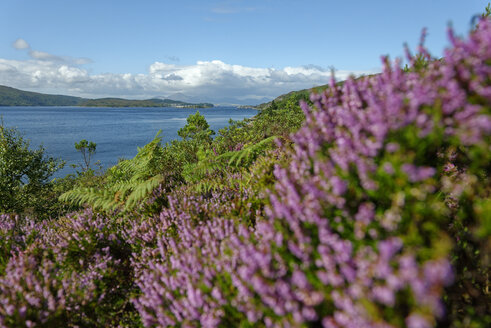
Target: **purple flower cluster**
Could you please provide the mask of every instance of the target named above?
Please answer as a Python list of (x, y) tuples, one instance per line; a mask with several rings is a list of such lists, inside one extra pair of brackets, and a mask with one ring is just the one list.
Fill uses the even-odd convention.
[(215, 327), (227, 316), (223, 308), (228, 303), (220, 284), (231, 285), (226, 273), (235, 271), (235, 263), (230, 261), (231, 257), (223, 256), (227, 251), (224, 247), (229, 237), (244, 234), (247, 229), (238, 222), (239, 218), (250, 216), (250, 204), (244, 203), (244, 193), (214, 192), (209, 198), (190, 196), (181, 190), (168, 197), (169, 205), (157, 217), (132, 224), (127, 232), (129, 238), (140, 244), (139, 252), (133, 253), (133, 265), (137, 278), (137, 283), (143, 293), (134, 302), (146, 326), (171, 326), (179, 323), (191, 325), (200, 324), (207, 327)]
[(39, 236), (39, 232), (46, 229), (46, 222), (37, 222), (34, 220), (27, 218), (21, 218), (17, 216), (0, 215), (0, 259), (2, 259), (1, 263), (13, 253), (23, 250), (34, 240)]
[(179, 324), (196, 325), (200, 322), (202, 326), (211, 327), (218, 325), (225, 313), (221, 308), (227, 302), (217, 286), (220, 272), (231, 265), (226, 259), (222, 259), (221, 255), (224, 250), (221, 244), (234, 232), (234, 223), (225, 219), (205, 222), (196, 227), (189, 226), (191, 221), (179, 219), (178, 233), (180, 237), (179, 241), (170, 237), (161, 240), (158, 245), (160, 259), (154, 259), (148, 262), (148, 266), (141, 275), (138, 281), (142, 294), (135, 302), (136, 307), (139, 311), (146, 326), (173, 326)]
[(1, 259), (7, 263), (0, 277), (0, 326), (15, 326), (24, 324), (30, 327), (42, 326), (90, 325), (96, 322), (104, 326), (103, 311), (111, 311), (115, 295), (126, 293), (133, 287), (130, 265), (130, 246), (123, 240), (117, 223), (112, 220), (88, 211), (62, 219), (37, 223), (30, 219), (23, 220), (6, 216), (1, 217), (0, 241), (3, 249), (7, 243), (11, 253)]
[(134, 301), (147, 327), (177, 325), (214, 327), (220, 325), (246, 323), (265, 326), (384, 327), (396, 326), (431, 327), (444, 313), (441, 298), (444, 287), (452, 281), (452, 269), (448, 260), (449, 242), (440, 225), (452, 220), (448, 202), (436, 192), (451, 193), (457, 203), (466, 179), (445, 183), (445, 177), (454, 169), (437, 155), (459, 148), (460, 158), (482, 168), (487, 166), (472, 155), (489, 151), (491, 90), (490, 84), (491, 68), (491, 24), (484, 20), (466, 42), (450, 35), (453, 46), (440, 61), (428, 59), (426, 70), (406, 71), (384, 59), (384, 71), (378, 76), (346, 81), (342, 87), (333, 83), (324, 94), (312, 94), (313, 109), (302, 103), (306, 119), (304, 126), (293, 137), (294, 147), (289, 164), (275, 168), (276, 183), (266, 210), (267, 218), (258, 219), (254, 230), (220, 216), (201, 215), (209, 212), (198, 204), (179, 205), (180, 211), (165, 210), (161, 216), (168, 233), (158, 236), (158, 254), (148, 258), (138, 283), (143, 293)]
[[(71, 316), (70, 321), (76, 322), (78, 317), (84, 313), (79, 311), (94, 297), (96, 286), (96, 281), (103, 276), (96, 270), (92, 269), (80, 273), (74, 272), (70, 275), (64, 275), (63, 270), (55, 260), (44, 254), (30, 254), (26, 252), (19, 252), (11, 258), (5, 270), (5, 274), (0, 280), (0, 292), (2, 296), (0, 302), (0, 327), (6, 327), (24, 324), (28, 327), (34, 327), (40, 325), (63, 325), (63, 320)], [(99, 266), (108, 259), (98, 258)]]

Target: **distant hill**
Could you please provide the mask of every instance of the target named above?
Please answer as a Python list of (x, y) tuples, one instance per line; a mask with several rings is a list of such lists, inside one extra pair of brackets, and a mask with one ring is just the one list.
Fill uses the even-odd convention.
[[(286, 108), (291, 107), (298, 104), (301, 99), (302, 99), (310, 103), (309, 97), (312, 92), (321, 93), (329, 87), (329, 83), (311, 88), (297, 91), (292, 91), (288, 93), (279, 96), (273, 100), (268, 102), (263, 103), (255, 106), (243, 106), (245, 107), (256, 108), (254, 109), (262, 110), (266, 109), (272, 106), (273, 102), (278, 107), (282, 108)], [(364, 78), (374, 76), (379, 74), (372, 74), (370, 75), (365, 75), (357, 77), (356, 79)], [(340, 81), (335, 84), (339, 85), (343, 85), (345, 81)]]
[(207, 108), (215, 106), (210, 103), (189, 103), (181, 101), (166, 99), (131, 100), (119, 98), (107, 98), (91, 99), (60, 95), (54, 95), (31, 92), (0, 85), (0, 106), (72, 106), (95, 107), (168, 107), (191, 108)]
[(79, 106), (90, 107), (167, 107), (190, 108), (207, 108), (214, 107), (214, 105), (210, 103), (190, 103), (168, 99), (158, 99), (136, 100), (131, 100), (119, 98), (101, 98), (97, 99), (86, 99), (85, 101), (81, 102)]
[(328, 88), (328, 84), (306, 89), (296, 91), (292, 91), (286, 94), (281, 95), (269, 102), (263, 103), (256, 106), (250, 106), (254, 108), (261, 110), (267, 109), (273, 105), (273, 101), (276, 106), (281, 108), (294, 106), (298, 105), (299, 101), (303, 99), (304, 100), (308, 101), (310, 95), (313, 91), (317, 92), (321, 92)]
[(0, 106), (78, 106), (86, 99), (78, 97), (67, 96), (61, 95), (53, 95), (24, 91), (17, 89), (5, 86), (0, 86)]

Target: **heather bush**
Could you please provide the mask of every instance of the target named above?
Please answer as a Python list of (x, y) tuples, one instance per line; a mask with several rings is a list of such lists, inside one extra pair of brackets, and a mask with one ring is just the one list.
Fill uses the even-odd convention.
[(16, 253), (10, 260), (6, 268), (5, 274), (0, 279), (0, 292), (2, 296), (0, 307), (0, 326), (5, 327), (21, 326), (34, 327), (42, 327), (63, 326), (70, 322), (78, 322), (84, 314), (80, 309), (90, 299), (95, 288), (94, 281), (98, 276), (85, 276), (76, 272), (69, 276), (63, 276), (63, 271), (53, 258), (39, 249), (37, 254), (30, 254), (23, 251)]
[(112, 325), (116, 326), (126, 320), (133, 310), (130, 300), (131, 294), (134, 290), (133, 273), (130, 263), (132, 249), (130, 244), (123, 233), (125, 223), (115, 219), (94, 213), (89, 210), (56, 222), (55, 229), (57, 235), (56, 244), (50, 247), (58, 252), (57, 261), (61, 262), (70, 272), (96, 272), (98, 276), (94, 283), (96, 287), (93, 296), (87, 306), (83, 309), (88, 319), (88, 323), (94, 322), (101, 326)]
[[(2, 257), (6, 264), (0, 277), (0, 323), (6, 326), (37, 326), (42, 327), (65, 326), (117, 326), (129, 322), (136, 324), (139, 319), (131, 318), (135, 313), (130, 297), (135, 287), (133, 281), (133, 271), (130, 264), (131, 246), (123, 237), (123, 228), (120, 223), (88, 211), (62, 219), (36, 224), (29, 220), (22, 224), (18, 218), (2, 217), (2, 248), (10, 248), (11, 252), (6, 258)], [(4, 224), (8, 229), (3, 229)]]
[(228, 219), (210, 220), (194, 226), (186, 213), (174, 218), (173, 230), (168, 232), (167, 236), (159, 238), (157, 252), (145, 257), (143, 263), (145, 267), (137, 281), (142, 293), (139, 298), (135, 300), (135, 305), (140, 313), (144, 326), (200, 326), (215, 326), (224, 320), (233, 326), (233, 318), (229, 316), (224, 317), (226, 314), (223, 308), (228, 302), (221, 292), (232, 287), (221, 271), (233, 265), (223, 254), (224, 250), (222, 246), (223, 241), (236, 231), (234, 222)]
[(4, 273), (4, 270), (12, 254), (22, 251), (42, 237), (42, 233), (46, 228), (46, 222), (37, 222), (28, 218), (20, 218), (19, 216), (7, 215), (0, 215), (0, 275)]
[[(471, 298), (470, 304), (489, 300), (487, 266), (479, 252), (489, 250), (489, 179), (491, 116), (491, 96), (489, 83), (491, 54), (491, 23), (482, 21), (466, 42), (449, 35), (453, 46), (441, 61), (431, 61), (423, 48), (419, 55), (428, 59), (426, 68), (406, 71), (384, 58), (384, 71), (377, 76), (348, 81), (342, 86), (334, 84), (322, 94), (312, 94), (313, 107), (302, 104), (306, 119), (305, 124), (292, 138), (294, 144), (290, 162), (275, 169), (276, 183), (270, 193), (266, 219), (258, 219), (253, 230), (238, 222), (232, 222), (220, 216), (202, 217), (189, 206), (174, 215), (179, 218), (171, 236), (159, 236), (157, 258), (149, 257), (138, 283), (143, 293), (135, 302), (146, 326), (184, 325), (189, 326), (269, 326), (380, 327), (396, 326), (427, 327), (442, 324), (484, 326), (490, 322), (488, 305), (478, 306), (472, 314), (461, 297)], [(476, 276), (466, 297), (463, 293), (468, 286), (463, 281), (470, 275)], [(470, 272), (461, 265), (476, 260)]]
[(273, 163), (281, 161), (282, 153), (272, 152), (265, 158), (259, 158), (250, 170), (214, 176), (222, 180), (209, 192), (196, 191), (193, 184), (187, 185), (174, 191), (168, 198), (168, 206), (162, 210), (159, 216), (133, 223), (132, 228), (128, 230), (128, 239), (134, 241), (133, 263), (141, 293), (135, 300), (135, 305), (138, 309), (146, 326), (193, 325), (215, 326), (220, 322), (226, 326), (233, 326), (238, 319), (245, 319), (244, 315), (225, 301), (233, 297), (224, 291), (235, 293), (230, 274), (235, 269), (235, 263), (231, 257), (225, 256), (229, 248), (226, 243), (229, 238), (246, 233), (263, 216), (264, 204), (265, 185), (272, 186)]

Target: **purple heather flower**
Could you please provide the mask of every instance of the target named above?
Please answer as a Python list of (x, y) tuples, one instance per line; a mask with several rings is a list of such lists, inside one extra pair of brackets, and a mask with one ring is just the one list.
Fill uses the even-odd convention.
[(406, 319), (406, 323), (408, 327), (409, 328), (429, 328), (433, 326), (430, 322), (422, 316), (418, 314), (412, 314)]

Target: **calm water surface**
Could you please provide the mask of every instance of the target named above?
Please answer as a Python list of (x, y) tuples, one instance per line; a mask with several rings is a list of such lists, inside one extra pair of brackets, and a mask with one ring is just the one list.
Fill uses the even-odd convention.
[[(75, 172), (69, 164), (82, 164), (81, 154), (74, 149), (74, 144), (82, 139), (95, 142), (98, 146), (94, 161), (99, 160), (105, 169), (116, 164), (119, 158), (130, 158), (135, 156), (137, 152), (137, 147), (141, 147), (151, 141), (159, 130), (162, 130), (163, 143), (179, 138), (176, 132), (185, 125), (187, 116), (195, 113), (197, 109), (165, 108), (117, 108), (53, 107), (0, 107), (0, 117), (3, 117), (4, 125), (8, 127), (16, 127), (26, 139), (30, 140), (31, 148), (36, 148), (40, 145), (44, 146), (48, 155), (66, 160), (67, 164), (64, 169), (58, 172), (55, 176), (60, 177)], [(199, 109), (215, 132), (228, 125), (229, 119), (240, 120), (254, 116), (258, 112), (251, 109), (239, 109), (235, 107), (216, 107), (214, 108)]]

